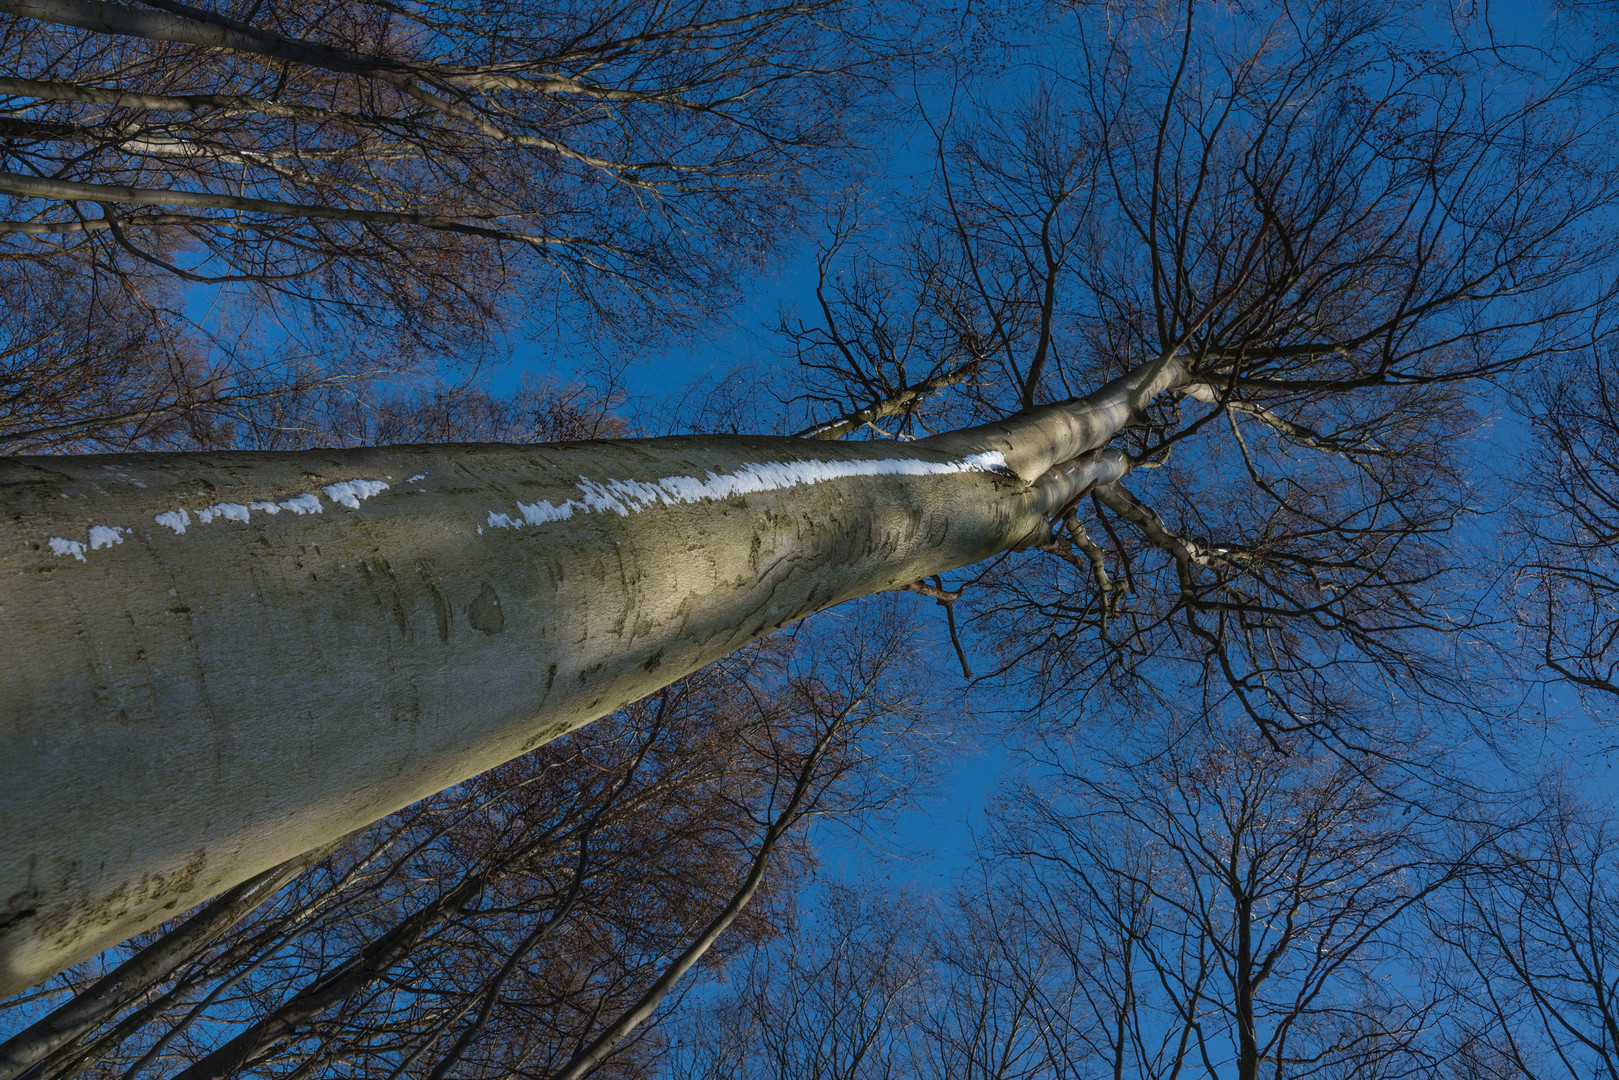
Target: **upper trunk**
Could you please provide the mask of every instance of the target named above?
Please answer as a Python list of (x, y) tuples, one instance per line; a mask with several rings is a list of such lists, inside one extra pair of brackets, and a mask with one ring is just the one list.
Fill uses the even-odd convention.
[(1090, 484), (1122, 473), (1117, 454), (1050, 469), (1103, 443), (1125, 421), (1119, 403), (1136, 380), (1127, 377), (1084, 400), (926, 442), (830, 444), (780, 438), (692, 437), (515, 447), (454, 445), (282, 453), (149, 454), (0, 460), (0, 571), (9, 583), (0, 602), (0, 653), (7, 657), (0, 732), (0, 996), (8, 995), (252, 876), (616, 709), (780, 626), (840, 602), (980, 561), (1045, 530), (1047, 517)]

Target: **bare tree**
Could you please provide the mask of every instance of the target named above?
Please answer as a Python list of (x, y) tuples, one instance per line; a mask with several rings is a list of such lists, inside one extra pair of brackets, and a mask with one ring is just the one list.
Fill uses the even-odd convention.
[(610, 380), (562, 382), (524, 374), (510, 394), (493, 394), (476, 380), (423, 382), (412, 380), (400, 385), (371, 381), (285, 392), (239, 406), (220, 419), (229, 439), (242, 448), (269, 450), (313, 446), (337, 447), (415, 443), (488, 442), (524, 444), (610, 438), (626, 433), (628, 422), (621, 413), (622, 395)]
[(716, 1001), (685, 1016), (671, 1062), (670, 1075), (688, 1080), (884, 1080), (911, 1075), (906, 1056), (906, 1035), (928, 983), (925, 908), (912, 896), (872, 886), (826, 882), (819, 885), (820, 898), (790, 938), (757, 948), (727, 972), (727, 988)]
[(1527, 496), (1519, 506), (1514, 521), (1529, 543), (1521, 574), (1523, 625), (1539, 639), (1530, 643), (1549, 672), (1570, 682), (1598, 715), (1610, 712), (1619, 694), (1619, 496), (1619, 389), (1610, 352), (1594, 348), (1577, 357), (1585, 363), (1568, 365), (1551, 377), (1542, 379), (1535, 395), (1534, 442), (1526, 458), (1521, 487)]
[[(861, 0), (771, 6), (729, 1), (420, 8), (356, 3), (192, 4), (18, 1), (0, 10), (0, 262), (31, 275), (74, 275), (95, 291), (66, 305), (72, 315), (108, 324), (125, 312), (162, 323), (170, 340), (148, 364), (158, 374), (189, 353), (209, 368), (208, 379), (166, 388), (143, 387), (142, 372), (102, 367), (101, 394), (140, 399), (74, 415), (73, 432), (107, 431), (103, 444), (116, 448), (132, 422), (179, 422), (200, 408), (475, 356), (496, 330), (541, 321), (561, 304), (576, 334), (606, 326), (631, 334), (640, 322), (687, 325), (721, 305), (850, 150), (861, 107), (891, 53)], [(4, 450), (50, 448), (63, 423), (28, 423)], [(17, 285), (7, 300), (39, 319), (65, 307)], [(34, 350), (57, 345), (53, 365), (90, 370), (63, 341), (22, 336)], [(190, 317), (202, 294), (213, 311)]]
[[(26, 600), (4, 611), (5, 633), (21, 635), (44, 662), (11, 689), (6, 705), (42, 719), (31, 701), (96, 691), (66, 667), (73, 651), (40, 650), (62, 601), (119, 604), (142, 574), (161, 599), (150, 612), (163, 626), (89, 620), (98, 649), (108, 633), (128, 635), (118, 654), (149, 658), (149, 692), (190, 700), (119, 702), (131, 738), (114, 748), (99, 730), (85, 746), (104, 763), (69, 762), (61, 733), (36, 743), (21, 724), (2, 761), (27, 782), (6, 784), (7, 817), (20, 823), (5, 856), (10, 941), (31, 941), (11, 956), (29, 972), (102, 948), (171, 913), (656, 689), (791, 621), (859, 595), (902, 585), (1046, 534), (1046, 517), (1118, 460), (1105, 454), (1066, 464), (1124, 422), (1132, 376), (1102, 390), (1090, 402), (898, 453), (870, 444), (816, 445), (797, 440), (699, 439), (254, 454), (7, 459), (8, 527), (23, 537), (20, 558), (43, 569), (41, 604)], [(247, 703), (256, 720), (230, 705), (231, 728), (256, 748), (215, 759), (261, 780), (196, 770), (196, 755), (222, 735), (205, 700)], [(52, 771), (89, 768), (112, 789), (129, 780), (111, 817), (64, 786), (56, 809), (43, 800)], [(84, 814), (83, 844), (105, 851), (107, 833), (125, 831), (142, 855), (90, 865), (60, 844), (65, 815)], [(107, 565), (110, 544), (126, 575), (116, 595), (84, 573), (62, 594), (52, 573)], [(268, 645), (272, 654), (211, 675), (181, 656), (197, 644), (243, 658)], [(309, 701), (322, 699), (315, 737), (264, 738), (278, 724), (302, 725)], [(260, 840), (228, 842), (197, 860), (198, 830), (222, 838), (246, 826)], [(201, 816), (168, 784), (149, 786), (157, 768), (216, 808)], [(146, 725), (159, 716), (199, 728), (155, 739)], [(93, 723), (99, 707), (62, 701), (68, 724)], [(289, 546), (243, 546), (243, 537), (265, 535), (254, 514)], [(404, 530), (383, 549), (372, 530), (390, 517)], [(99, 521), (69, 527), (59, 517), (94, 505)], [(251, 618), (240, 619), (242, 581), (256, 581)], [(417, 670), (424, 678), (387, 679), (379, 698), (375, 672)], [(193, 615), (220, 629), (195, 633), (175, 620)], [(264, 557), (292, 560), (270, 577), (255, 565)], [(65, 877), (44, 873), (39, 856), (61, 861)], [(331, 618), (356, 624), (320, 641)], [(1021, 450), (1008, 435), (1022, 428), (1034, 436)], [(442, 654), (422, 669), (419, 647)], [(85, 500), (60, 497), (82, 482)]]
[(1455, 967), (1451, 979), (1461, 999), (1454, 1016), (1454, 1056), (1478, 1076), (1531, 1077), (1619, 1077), (1619, 848), (1615, 842), (1610, 808), (1578, 797), (1572, 784), (1551, 782), (1542, 793), (1541, 810), (1481, 853), (1475, 870), (1463, 877), (1435, 914), (1435, 933), (1449, 946)]
[(172, 428), (199, 417), (191, 406), (214, 397), (214, 375), (204, 357), (193, 352), (181, 321), (171, 313), (142, 306), (115, 286), (109, 289), (61, 267), (0, 262), (0, 295), (5, 295), (8, 311), (0, 337), (0, 449), (9, 452), (41, 452), (70, 449), (124, 449), (133, 443), (162, 441)]
[[(1026, 673), (1054, 721), (1164, 707), (1178, 686), (1192, 688), (1177, 709), (1234, 700), (1268, 731), (1305, 730), (1361, 747), (1385, 687), (1442, 704), (1465, 694), (1448, 650), (1469, 622), (1450, 537), (1469, 506), (1463, 481), (1479, 417), (1465, 387), (1513, 369), (1548, 363), (1583, 343), (1610, 287), (1612, 251), (1576, 238), (1569, 225), (1612, 204), (1613, 176), (1601, 167), (1546, 202), (1530, 190), (1591, 150), (1588, 138), (1611, 121), (1609, 102), (1566, 70), (1532, 71), (1530, 49), (1486, 48), (1418, 26), (1396, 5), (1278, 3), (1229, 10), (1185, 5), (1070, 6), (1048, 15), (1028, 60), (1043, 74), (1011, 91), (966, 68), (947, 107), (936, 108), (937, 182), (901, 259), (864, 251), (840, 229), (817, 320), (788, 326), (795, 351), (812, 365), (804, 399), (824, 424), (829, 405), (899, 435), (936, 431), (1065, 398), (1129, 365), (1180, 362), (1187, 370), (1168, 392), (1133, 400), (1145, 412), (1120, 442), (1126, 473), (1060, 510), (1057, 533), (1039, 549), (972, 572), (964, 604), (981, 647), (995, 650), (998, 671)], [(1495, 96), (1489, 72), (1511, 73), (1519, 92)]]
[(1281, 753), (1249, 724), (1170, 723), (1116, 751), (1093, 747), (1057, 762), (1020, 788), (993, 843), (1006, 872), (1023, 881), (1037, 935), (1065, 952), (1090, 1024), (1074, 1024), (1068, 1067), (1081, 1075), (1277, 1077), (1409, 1075), (1435, 1063), (1442, 1051), (1428, 1036), (1446, 1000), (1432, 977), (1420, 904), (1457, 872), (1453, 854), (1432, 849), (1423, 817), (1408, 813), (1412, 793), (1395, 768), (1354, 767), (1300, 736), (1289, 736)]
[[(722, 992), (687, 1017), (671, 1062), (673, 1075), (714, 1079), (736, 1076), (949, 1077), (955, 1080), (1042, 1080), (1072, 1077), (1382, 1078), (1454, 1075), (1458, 1062), (1483, 1060), (1497, 1029), (1521, 1027), (1505, 985), (1486, 999), (1499, 1011), (1484, 1013), (1464, 1001), (1501, 981), (1482, 968), (1471, 984), (1448, 974), (1446, 954), (1431, 935), (1434, 914), (1494, 889), (1492, 846), (1511, 830), (1412, 811), (1420, 781), (1391, 764), (1357, 768), (1297, 733), (1281, 753), (1238, 714), (1231, 722), (1149, 723), (1126, 745), (1074, 744), (1014, 789), (993, 816), (980, 857), (948, 908), (924, 912), (877, 890), (837, 891), (809, 933), (763, 943)], [(1604, 970), (1606, 947), (1599, 941), (1576, 950), (1572, 967), (1549, 941), (1538, 964), (1557, 960), (1564, 982), (1541, 978), (1534, 988), (1545, 1002), (1571, 1000), (1566, 982), (1576, 970)], [(1459, 925), (1467, 956), (1496, 955), (1490, 936)], [(1502, 915), (1520, 906), (1503, 897)]]
[[(951, 364), (872, 373), (899, 360), (878, 294), (825, 289), (822, 331), (797, 331), (821, 390), (848, 378), (848, 417), (814, 416), (831, 433), (902, 416), (924, 438), (901, 442), (720, 438), (246, 455), (6, 461), (3, 569), (15, 595), (0, 613), (0, 642), (32, 663), (9, 674), (0, 807), (16, 827), (0, 859), (0, 985), (17, 989), (186, 907), (634, 700), (789, 622), (861, 594), (924, 582), (943, 599), (959, 591), (933, 577), (986, 561), (968, 598), (1002, 669), (1029, 672), (1063, 724), (1078, 710), (1134, 712), (1168, 699), (1199, 715), (1236, 705), (1276, 742), (1302, 730), (1365, 747), (1389, 698), (1450, 707), (1470, 690), (1445, 651), (1462, 618), (1447, 535), (1468, 506), (1460, 480), (1472, 385), (1566, 350), (1604, 295), (1613, 234), (1592, 227), (1615, 197), (1606, 111), (1587, 109), (1584, 84), (1518, 72), (1503, 91), (1495, 51), (1391, 7), (1276, 4), (1249, 9), (1065, 7), (1067, 62), (1033, 98), (938, 131), (943, 177), (901, 279)], [(204, 65), (320, 45), (283, 62), (383, 93), (504, 94), (504, 59), (430, 64), (360, 19), (343, 42), (307, 41), (296, 18), (272, 40), (176, 8), (137, 19), (109, 6), (104, 17)], [(318, 219), (246, 206), (292, 230)], [(468, 234), (417, 221), (451, 246)], [(87, 771), (107, 794), (85, 795)]]
[[(855, 13), (829, 2), (775, 8), (696, 1), (684, 4), (435, 10), (345, 4), (256, 7), (19, 2), (7, 4), (10, 111), (6, 186), (19, 211), (6, 232), (81, 244), (100, 234), (135, 258), (195, 274), (169, 261), (182, 236), (201, 246), (200, 276), (287, 281), (324, 273), (335, 260), (380, 284), (389, 280), (458, 283), (434, 263), (468, 261), (456, 237), (508, 238), (540, 252), (588, 291), (597, 275), (640, 284), (721, 269), (736, 255), (757, 251), (768, 213), (790, 202), (802, 168), (838, 139), (847, 95), (863, 73), (851, 67)], [(486, 304), (471, 290), (414, 302)], [(402, 248), (387, 226), (412, 226), (414, 252)]]
[(1075, 958), (1040, 925), (1038, 905), (1013, 881), (980, 859), (937, 928), (934, 979), (913, 1044), (918, 1076), (967, 1080), (1040, 1080), (1071, 1075), (1083, 1066), (1083, 1043), (1098, 1016), (1083, 992), (1085, 982), (1071, 965)]

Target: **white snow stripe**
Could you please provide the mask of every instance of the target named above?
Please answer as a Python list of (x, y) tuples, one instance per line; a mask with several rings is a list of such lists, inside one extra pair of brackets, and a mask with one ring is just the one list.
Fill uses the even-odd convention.
[[(306, 492), (284, 501), (256, 500), (249, 503), (222, 502), (195, 510), (196, 520), (202, 524), (210, 524), (216, 519), (247, 523), (253, 510), (275, 515), (284, 509), (299, 515), (322, 513), (322, 503), (314, 494)], [(326, 486), (323, 490), (332, 500), (351, 509), (358, 509), (361, 500), (372, 497), (389, 488), (383, 481), (356, 479)], [(122, 526), (90, 526), (88, 549), (92, 551), (124, 543), (122, 534), (131, 530)], [(154, 515), (154, 522), (170, 529), (177, 535), (184, 535), (194, 519), (185, 507), (180, 507)], [(60, 537), (50, 537), (49, 546), (57, 556), (71, 555), (79, 561), (85, 561), (86, 544)]]
[(1000, 451), (987, 451), (949, 462), (902, 459), (827, 461), (818, 459), (765, 463), (748, 463), (731, 473), (706, 472), (706, 480), (690, 476), (672, 476), (649, 482), (625, 480), (594, 481), (581, 476), (577, 485), (583, 500), (568, 499), (559, 505), (549, 502), (517, 503), (521, 522), (506, 513), (489, 512), (488, 525), (503, 528), (537, 525), (569, 518), (576, 512), (611, 512), (624, 516), (656, 504), (670, 506), (855, 477), (886, 475), (939, 475), (966, 472), (1006, 472), (1005, 458)]

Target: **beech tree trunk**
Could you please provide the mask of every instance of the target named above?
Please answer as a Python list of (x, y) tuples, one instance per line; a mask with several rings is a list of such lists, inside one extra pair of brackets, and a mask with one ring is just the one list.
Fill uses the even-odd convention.
[(1130, 420), (1135, 404), (1185, 378), (1178, 361), (1160, 361), (1077, 401), (1028, 411), (1008, 421), (912, 443), (831, 443), (767, 437), (688, 437), (529, 446), (453, 445), (278, 453), (237, 452), (0, 459), (0, 655), (6, 656), (0, 735), (0, 996), (10, 995), (262, 871), (604, 715), (787, 623), (846, 600), (951, 570), (1047, 535), (1049, 519), (1088, 487), (1120, 478), (1129, 464), (1117, 451), (1093, 452)]

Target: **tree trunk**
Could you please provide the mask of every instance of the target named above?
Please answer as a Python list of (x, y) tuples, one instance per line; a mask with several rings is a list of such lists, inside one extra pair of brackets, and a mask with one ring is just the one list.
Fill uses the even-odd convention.
[(920, 442), (832, 444), (766, 437), (690, 437), (531, 446), (455, 445), (280, 453), (241, 452), (0, 459), (0, 655), (7, 657), (0, 735), (0, 993), (7, 996), (265, 870), (595, 719), (733, 651), (751, 639), (837, 603), (970, 564), (1046, 534), (1047, 519), (1089, 486), (1118, 479), (1128, 465), (1116, 451), (1091, 454), (1135, 414), (1131, 403), (1180, 383), (1181, 365), (1157, 363), (1080, 400)]

